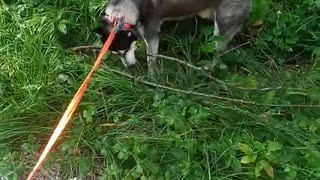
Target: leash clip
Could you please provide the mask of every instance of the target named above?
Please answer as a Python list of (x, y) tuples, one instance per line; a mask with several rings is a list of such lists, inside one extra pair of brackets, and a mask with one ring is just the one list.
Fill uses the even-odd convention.
[(121, 17), (118, 21), (115, 22), (115, 27), (117, 31), (122, 30), (126, 29), (125, 28), (124, 23), (125, 25), (124, 18), (125, 17)]
[(128, 30), (132, 27), (131, 26), (130, 24), (125, 22), (125, 18), (123, 17), (117, 18), (112, 16), (108, 16), (107, 19), (110, 24), (112, 24), (116, 31), (127, 30)]
[(131, 28), (131, 24), (125, 22), (125, 18), (123, 17), (121, 17), (114, 22), (114, 27), (115, 27), (117, 31), (122, 30), (129, 30)]

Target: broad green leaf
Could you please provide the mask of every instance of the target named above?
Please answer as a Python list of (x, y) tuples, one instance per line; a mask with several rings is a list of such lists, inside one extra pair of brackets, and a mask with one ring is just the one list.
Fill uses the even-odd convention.
[(319, 168), (320, 156), (320, 152), (317, 150), (310, 150), (310, 152), (306, 154), (305, 158), (309, 166), (313, 167), (314, 168)]
[(85, 120), (86, 123), (92, 123), (93, 121), (93, 117), (92, 119), (94, 112), (92, 109), (87, 109), (89, 110), (84, 110), (83, 112), (83, 116)]
[(181, 116), (185, 117), (186, 115), (187, 107), (184, 107), (181, 113)]
[(162, 156), (161, 153), (155, 148), (153, 149), (147, 154), (150, 159), (154, 162), (155, 162), (161, 159)]
[(288, 173), (288, 174), (287, 178), (290, 179), (296, 179), (297, 173), (298, 172), (294, 169), (290, 167), (286, 167), (284, 171)]
[(267, 161), (261, 160), (257, 162), (255, 166), (255, 176), (258, 177), (261, 175), (260, 173), (263, 168), (269, 163), (265, 162)]
[(60, 31), (65, 34), (67, 34), (67, 28), (66, 23), (62, 22), (58, 24), (58, 28), (59, 30)]
[(247, 81), (245, 85), (247, 88), (257, 88), (258, 86), (258, 84), (256, 80), (252, 77), (248, 77)]
[(242, 171), (241, 167), (241, 163), (238, 159), (234, 158), (232, 158), (231, 165), (231, 167), (235, 172), (240, 173)]
[(241, 159), (241, 163), (245, 164), (249, 164), (250, 163), (255, 162), (255, 161), (257, 157), (257, 155), (251, 155), (249, 156), (248, 154), (247, 156), (243, 156)]
[(265, 153), (264, 156), (264, 157), (270, 161), (275, 161), (277, 159), (276, 155), (273, 154), (273, 153), (267, 152), (269, 153)]
[(201, 107), (200, 105), (199, 110), (197, 115), (199, 119), (204, 120), (208, 118), (209, 118), (209, 116), (213, 113), (211, 113), (209, 108), (205, 107)]
[(219, 69), (223, 70), (228, 69), (228, 66), (227, 65), (222, 63), (222, 64), (219, 65)]
[(180, 160), (183, 160), (187, 158), (188, 156), (188, 154), (184, 151), (181, 149), (177, 149), (179, 148), (176, 149), (172, 152), (175, 157), (176, 158)]
[(17, 160), (21, 158), (20, 156), (22, 155), (18, 152), (17, 151), (13, 151), (11, 155), (11, 158), (13, 158), (13, 160)]
[(111, 170), (114, 171), (118, 171), (119, 169), (118, 165), (114, 162), (113, 162), (110, 167)]
[(142, 174), (136, 171), (133, 171), (131, 174), (131, 176), (135, 178), (136, 179), (138, 179), (141, 175)]
[(143, 168), (141, 166), (137, 166), (136, 170), (135, 171), (141, 174), (143, 173)]
[(274, 172), (273, 167), (268, 164), (266, 165), (265, 165), (264, 169), (265, 171), (268, 175), (269, 176), (273, 179), (274, 177)]
[(143, 171), (143, 170), (140, 166), (136, 166), (138, 167), (131, 173), (131, 177), (132, 175), (135, 179), (139, 179), (137, 178), (141, 177), (141, 175)]
[(283, 145), (277, 142), (273, 141), (267, 141), (267, 148), (269, 152), (273, 152), (279, 150), (281, 150), (283, 146)]
[(31, 152), (32, 148), (32, 146), (28, 143), (24, 143), (20, 146), (25, 150)]
[(189, 154), (192, 155), (195, 153), (198, 148), (198, 146), (200, 146), (197, 140), (198, 139), (192, 138), (194, 139), (190, 139), (190, 141), (186, 143), (185, 147), (188, 151)]
[(121, 150), (118, 154), (118, 159), (122, 160), (123, 158), (124, 160), (124, 154)]
[(153, 174), (157, 174), (158, 173), (160, 168), (159, 165), (153, 162), (148, 159), (145, 159), (143, 163), (144, 166), (152, 171)]
[(216, 46), (215, 42), (210, 42), (208, 43), (207, 43), (201, 47), (202, 51), (207, 53), (214, 52), (216, 48)]
[(266, 15), (269, 9), (269, 0), (254, 0), (253, 3), (253, 10), (249, 20), (250, 24), (253, 23), (258, 20), (264, 19), (264, 18)]
[(264, 143), (263, 145), (261, 142), (256, 141), (253, 143), (256, 150), (257, 149), (259, 151), (261, 151), (265, 149)]
[(247, 155), (251, 155), (253, 152), (252, 148), (248, 145), (246, 144), (240, 143), (239, 146), (240, 150), (246, 154)]
[(213, 26), (204, 26), (206, 27), (202, 27), (200, 31), (202, 35), (207, 36), (212, 35), (214, 28), (213, 30)]

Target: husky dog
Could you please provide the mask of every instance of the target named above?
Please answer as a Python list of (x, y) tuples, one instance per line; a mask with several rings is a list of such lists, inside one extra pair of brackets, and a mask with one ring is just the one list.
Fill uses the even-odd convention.
[(101, 39), (104, 42), (113, 28), (115, 19), (118, 20), (122, 19), (127, 26), (119, 30), (113, 43), (110, 50), (119, 54), (122, 61), (125, 66), (128, 67), (136, 63), (135, 52), (135, 44), (137, 40), (141, 38), (145, 41), (147, 48), (148, 74), (153, 77), (157, 71), (156, 64), (157, 57), (153, 56), (158, 54), (159, 40), (159, 33), (162, 22), (170, 20), (180, 20), (184, 18), (195, 16), (199, 16), (206, 19), (212, 20), (214, 27), (214, 34), (218, 36), (222, 35), (228, 38), (224, 41), (217, 41), (216, 46), (218, 51), (225, 51), (230, 41), (236, 33), (240, 32), (244, 23), (249, 16), (252, 8), (252, 4), (251, 0), (109, 0), (106, 7), (105, 12), (102, 18), (100, 26), (94, 31), (100, 35)]

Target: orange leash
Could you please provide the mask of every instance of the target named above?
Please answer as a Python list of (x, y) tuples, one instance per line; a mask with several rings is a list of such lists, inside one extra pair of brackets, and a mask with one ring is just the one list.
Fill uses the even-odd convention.
[(41, 165), (43, 161), (44, 161), (50, 150), (70, 120), (73, 114), (77, 107), (80, 102), (83, 95), (86, 90), (89, 83), (95, 70), (96, 70), (101, 63), (102, 58), (104, 55), (108, 50), (113, 40), (117, 31), (115, 27), (112, 32), (110, 34), (107, 40), (104, 44), (91, 70), (73, 98), (67, 108), (67, 109), (64, 114), (56, 128), (50, 138), (45, 148), (38, 161), (29, 175), (27, 179), (27, 180), (31, 180), (34, 175)]

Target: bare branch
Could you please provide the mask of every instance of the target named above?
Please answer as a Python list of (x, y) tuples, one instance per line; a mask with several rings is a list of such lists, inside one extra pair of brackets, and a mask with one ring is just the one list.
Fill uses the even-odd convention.
[(240, 48), (244, 46), (249, 44), (251, 42), (247, 42), (242, 44), (241, 44), (238, 46), (231, 48), (226, 51), (225, 51), (217, 56), (218, 57), (220, 57), (224, 55), (225, 54)]
[(199, 67), (192, 65), (192, 64), (185, 61), (181, 60), (177, 58), (167, 56), (159, 54), (157, 55), (146, 55), (148, 56), (152, 56), (161, 58), (169, 60), (174, 61), (181, 64), (186, 65), (186, 66), (191, 68), (197, 71), (199, 71), (205, 75), (207, 77), (219, 83), (223, 86), (224, 89), (228, 89), (225, 83), (222, 81), (216, 78), (215, 78), (207, 73), (204, 68)]
[(126, 123), (128, 122), (124, 122), (120, 123), (112, 123), (100, 124), (101, 127), (121, 127), (128, 124)]
[(228, 87), (235, 88), (240, 90), (253, 91), (266, 91), (277, 90), (282, 89), (282, 87), (260, 88), (262, 89), (256, 88), (249, 88), (239, 87), (231, 85), (229, 85), (224, 82), (223, 81), (213, 77), (214, 76), (209, 75), (205, 69), (200, 67), (195, 66), (183, 60), (176, 58), (159, 54), (160, 55), (148, 55), (151, 56), (157, 57), (173, 61), (187, 66), (197, 71), (199, 71), (205, 75), (207, 77), (219, 83), (223, 86), (224, 89), (228, 89)]
[[(206, 76), (207, 77), (222, 85), (222, 88), (226, 90), (228, 90), (228, 87), (233, 88), (240, 90), (251, 91), (269, 91), (282, 89), (284, 87), (280, 87), (260, 88), (262, 89), (256, 88), (248, 88), (240, 87), (232, 85), (229, 85), (224, 82), (223, 81), (216, 78), (215, 78), (208, 73), (205, 68), (199, 67), (187, 62), (187, 61), (172, 57), (159, 54), (157, 55), (146, 55), (148, 56), (152, 56), (161, 58), (176, 62), (178, 63), (186, 66), (200, 72)], [(96, 46), (90, 45), (86, 45), (82, 46), (79, 46), (71, 48), (72, 51), (80, 51), (84, 49), (91, 49), (100, 51), (102, 49), (101, 48)], [(221, 56), (229, 52), (239, 48), (248, 44), (250, 43), (248, 42), (235, 47), (230, 49), (219, 55), (220, 56)], [(118, 54), (116, 53), (111, 51), (112, 54)]]
[(86, 45), (82, 46), (79, 46), (71, 48), (72, 51), (78, 51), (90, 49), (96, 50), (100, 51), (101, 49), (101, 48), (96, 46), (90, 45)]
[(134, 77), (128, 74), (112, 69), (109, 67), (110, 70), (115, 73), (126, 77), (134, 80), (137, 82), (150, 86), (167, 90), (180, 93), (208, 98), (218, 99), (219, 100), (226, 101), (242, 105), (264, 106), (270, 107), (274, 107), (293, 108), (320, 108), (320, 105), (297, 104), (292, 105), (280, 104), (268, 104), (255, 102), (236, 99), (209, 94), (201, 93), (200, 92), (188, 91), (157, 84), (155, 83), (139, 79), (137, 79)]

